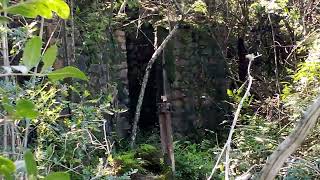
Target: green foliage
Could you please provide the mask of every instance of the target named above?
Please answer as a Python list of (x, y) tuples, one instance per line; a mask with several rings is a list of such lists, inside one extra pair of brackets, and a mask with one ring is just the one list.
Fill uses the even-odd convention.
[(32, 68), (37, 66), (40, 60), (41, 53), (42, 41), (40, 37), (37, 36), (32, 38), (28, 41), (27, 42), (25, 46), (23, 55), (22, 59), (22, 63), (28, 68), (29, 71)]
[(70, 175), (68, 173), (64, 172), (53, 172), (51, 173), (47, 176), (43, 179), (45, 180), (70, 180)]
[(147, 144), (142, 144), (137, 150), (138, 155), (141, 156), (145, 156), (156, 153), (159, 153), (159, 150), (155, 147), (153, 145)]
[(16, 102), (16, 111), (15, 115), (19, 117), (22, 117), (32, 119), (36, 118), (38, 115), (37, 109), (36, 111), (35, 109), (35, 105), (30, 100), (20, 99)]
[(207, 8), (207, 7), (206, 3), (201, 0), (198, 0), (193, 3), (195, 4), (192, 4), (191, 9), (192, 7), (193, 11), (201, 13), (206, 14), (208, 13)]
[(38, 15), (44, 17), (51, 20), (52, 16), (53, 18), (52, 11), (56, 13), (59, 16), (64, 19), (68, 19), (70, 12), (69, 6), (62, 0), (27, 0), (29, 1), (24, 1), (17, 4), (1, 10), (12, 14), (16, 14), (29, 18), (34, 18), (38, 16)]
[(76, 78), (87, 81), (88, 79), (86, 75), (81, 71), (77, 68), (70, 66), (68, 66), (51, 72), (48, 74), (48, 78), (53, 81), (57, 81), (62, 80), (66, 78)]
[[(38, 170), (36, 162), (32, 153), (29, 149), (24, 154), (24, 161), (25, 167), (27, 174), (27, 180), (34, 180), (38, 179)], [(12, 180), (16, 179), (14, 174), (16, 170), (16, 168), (14, 162), (9, 159), (0, 156), (0, 175), (4, 175), (5, 179), (6, 180)], [(48, 180), (70, 180), (70, 177), (68, 173), (64, 172), (51, 172), (51, 173), (43, 179)]]
[(0, 23), (6, 23), (10, 21), (11, 19), (7, 17), (0, 16)]
[(119, 174), (124, 174), (124, 173), (129, 171), (132, 169), (136, 169), (141, 173), (146, 173), (147, 171), (142, 166), (144, 162), (140, 159), (137, 159), (135, 156), (135, 152), (130, 151), (132, 152), (126, 152), (122, 153), (114, 158), (120, 168), (118, 171)]
[[(227, 89), (227, 94), (231, 100), (237, 103), (239, 103), (241, 100), (243, 96), (244, 88), (244, 86), (242, 86), (238, 89), (234, 89), (234, 90)], [(252, 96), (248, 96), (245, 100), (243, 104), (243, 108), (245, 108), (249, 107), (251, 103), (253, 100), (253, 96), (251, 95)]]
[(13, 177), (13, 173), (14, 173), (16, 168), (14, 163), (10, 160), (2, 156), (0, 156), (0, 174), (4, 175), (4, 177), (8, 180), (14, 179)]
[[(38, 66), (41, 59), (41, 53), (42, 41), (40, 37), (36, 36), (27, 41), (26, 45), (25, 46), (23, 55), (22, 60), (22, 64), (24, 65), (6, 67), (9, 69), (7, 73), (9, 74), (12, 72), (11, 68), (19, 71), (25, 74), (30, 70), (33, 68)], [(88, 80), (88, 79), (84, 73), (77, 68), (72, 66), (68, 66), (63, 68), (62, 68), (52, 72), (50, 72), (47, 74), (50, 80), (55, 81), (64, 80), (62, 79), (69, 78), (76, 78), (84, 80)], [(56, 58), (57, 54), (57, 49), (56, 45), (54, 45), (48, 49), (47, 50), (44, 54), (42, 60), (44, 63), (44, 65), (41, 72), (47, 71), (53, 64)]]
[(8, 114), (12, 116), (12, 118), (19, 119), (24, 118), (33, 119), (37, 117), (38, 116), (38, 112), (33, 102), (29, 100), (23, 99), (18, 99), (15, 106), (11, 103), (8, 98), (5, 97), (1, 100), (2, 104), (2, 105), (7, 112)]
[(150, 173), (159, 174), (165, 170), (160, 150), (154, 146), (149, 144), (141, 144), (135, 151), (131, 151), (123, 152), (115, 156), (114, 160), (119, 168), (118, 173), (121, 174), (128, 172), (132, 169), (137, 169), (139, 173), (145, 174)]
[(177, 179), (182, 179), (180, 180), (187, 179), (193, 180), (200, 179), (205, 179), (208, 174), (211, 170), (213, 163), (214, 163), (213, 156), (214, 149), (211, 149), (212, 145), (209, 149), (204, 140), (203, 143), (199, 145), (198, 144), (194, 144), (188, 141), (184, 141), (186, 142), (175, 142), (174, 149), (175, 155), (176, 169), (176, 173), (175, 175)]
[(289, 167), (286, 173), (284, 180), (294, 180), (298, 179), (309, 180), (317, 179), (319, 176), (318, 172), (316, 168), (319, 165), (316, 163), (309, 162), (307, 161), (302, 159), (298, 159), (300, 160), (297, 160), (289, 166)]
[[(234, 139), (236, 145), (237, 145), (236, 149), (238, 150), (239, 154), (235, 155), (235, 159), (234, 160), (240, 163), (242, 158), (248, 158), (247, 163), (262, 163), (261, 160), (268, 155), (277, 146), (277, 142), (275, 139), (279, 138), (282, 132), (279, 132), (278, 125), (276, 122), (265, 122), (264, 118), (257, 116), (243, 115), (241, 118), (242, 124), (247, 124), (247, 125), (240, 127), (236, 129), (236, 134)], [(254, 162), (250, 162), (251, 159)]]
[(27, 150), (24, 155), (24, 157), (26, 168), (27, 175), (29, 180), (36, 180), (37, 178), (38, 173), (37, 166), (36, 162), (32, 153), (30, 150)]
[(55, 61), (57, 56), (58, 51), (58, 47), (56, 45), (52, 45), (54, 46), (49, 47), (44, 54), (42, 60), (44, 64), (42, 68), (41, 72), (45, 72), (46, 71), (50, 68), (51, 68)]

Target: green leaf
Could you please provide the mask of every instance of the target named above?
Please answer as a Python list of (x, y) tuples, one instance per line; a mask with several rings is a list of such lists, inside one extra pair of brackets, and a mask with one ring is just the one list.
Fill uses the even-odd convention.
[(37, 66), (40, 60), (41, 54), (42, 41), (40, 37), (36, 36), (27, 41), (26, 45), (24, 49), (22, 60), (22, 62), (29, 70), (34, 67)]
[(7, 5), (9, 2), (9, 0), (1, 0), (0, 3), (1, 6), (4, 7), (2, 6), (7, 6)]
[(50, 7), (51, 10), (57, 13), (57, 15), (63, 19), (67, 19), (69, 17), (70, 13), (70, 9), (67, 3), (66, 3), (62, 0), (45, 0), (44, 3), (46, 3), (48, 7)]
[(68, 173), (64, 172), (54, 172), (50, 173), (47, 177), (46, 176), (44, 180), (70, 180), (70, 175)]
[(227, 89), (227, 95), (230, 97), (234, 96), (233, 91), (229, 89)]
[(29, 18), (33, 18), (37, 17), (38, 14), (36, 10), (37, 10), (34, 5), (35, 4), (29, 3), (19, 3), (19, 4), (12, 6), (9, 7), (3, 10), (6, 11), (8, 13), (12, 14), (16, 14)]
[(45, 2), (46, 1), (42, 2), (35, 3), (35, 7), (37, 10), (37, 14), (43, 17), (48, 19), (52, 19), (53, 16), (52, 11), (47, 5)]
[(15, 172), (16, 168), (14, 162), (13, 162), (9, 159), (6, 158), (2, 156), (0, 156), (0, 175), (4, 175), (5, 177), (5, 179), (10, 180), (12, 179), (13, 180), (13, 175), (11, 175)]
[(88, 79), (84, 73), (77, 68), (71, 66), (67, 66), (67, 67), (62, 68), (49, 73), (48, 75), (49, 79), (53, 81), (58, 81), (67, 78), (77, 78), (83, 80), (88, 80)]
[(11, 21), (12, 19), (8, 17), (0, 16), (0, 23), (3, 23)]
[(10, 102), (8, 98), (9, 97), (3, 97), (2, 102), (1, 100), (2, 104), (2, 105), (5, 111), (9, 114), (13, 114), (15, 112), (15, 108), (14, 107)]
[(31, 18), (35, 18), (39, 15), (46, 18), (50, 19), (54, 16), (52, 16), (52, 11), (57, 13), (57, 15), (64, 19), (68, 18), (70, 14), (70, 9), (67, 3), (66, 3), (62, 0), (28, 0), (30, 1), (21, 2), (17, 4), (4, 9), (4, 11), (8, 12), (8, 13), (21, 15), (25, 17)]
[(47, 70), (51, 67), (52, 67), (53, 64), (56, 59), (57, 53), (58, 53), (58, 49), (56, 45), (54, 45), (52, 46), (46, 50), (45, 54), (44, 55), (42, 60), (44, 63), (43, 68), (42, 66), (42, 71), (40, 72), (43, 72)]
[(29, 119), (33, 119), (37, 117), (38, 116), (38, 112), (35, 110), (35, 106), (32, 101), (23, 99), (21, 99), (17, 101), (16, 108), (16, 115), (20, 117), (28, 118)]
[(37, 175), (37, 165), (33, 155), (31, 151), (29, 150), (27, 150), (24, 155), (24, 158), (26, 167), (27, 175), (28, 175), (28, 179), (36, 179)]

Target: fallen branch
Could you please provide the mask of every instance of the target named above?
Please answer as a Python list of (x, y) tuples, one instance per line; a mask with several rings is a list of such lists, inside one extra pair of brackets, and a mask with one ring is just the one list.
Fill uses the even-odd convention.
[(137, 128), (140, 116), (141, 108), (144, 96), (147, 83), (149, 78), (150, 72), (151, 69), (154, 63), (163, 50), (167, 44), (177, 32), (178, 30), (178, 25), (175, 25), (171, 32), (169, 34), (164, 40), (162, 43), (156, 50), (153, 54), (147, 65), (140, 91), (140, 92), (136, 108), (133, 125), (132, 131), (131, 142), (130, 144), (133, 149), (135, 142), (137, 132)]
[(248, 85), (246, 91), (244, 95), (240, 101), (236, 111), (234, 117), (231, 127), (228, 137), (228, 138), (217, 160), (215, 165), (212, 170), (210, 175), (207, 180), (210, 180), (214, 174), (222, 157), (222, 156), (225, 152), (225, 158), (226, 156), (225, 163), (225, 179), (228, 180), (229, 178), (229, 153), (231, 149), (232, 136), (234, 132), (235, 127), (242, 108), (244, 102), (247, 98), (249, 95), (249, 91), (250, 91), (253, 80), (253, 78), (250, 73), (250, 71), (251, 65), (253, 60), (261, 55), (254, 56), (253, 54), (245, 55), (247, 56), (245, 57), (249, 59), (248, 70), (247, 68), (248, 80)]
[(309, 107), (304, 116), (299, 122), (295, 129), (294, 130), (277, 148), (271, 155), (268, 159), (264, 167), (263, 168), (261, 173), (260, 180), (273, 180), (276, 176), (286, 160), (301, 144), (310, 132), (310, 131), (315, 125), (320, 115), (320, 95), (310, 107)]

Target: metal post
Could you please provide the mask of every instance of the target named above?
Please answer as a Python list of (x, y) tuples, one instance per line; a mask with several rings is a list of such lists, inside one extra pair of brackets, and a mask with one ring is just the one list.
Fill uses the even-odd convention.
[(163, 102), (159, 103), (159, 118), (160, 130), (161, 144), (162, 148), (162, 152), (164, 156), (165, 163), (171, 167), (173, 174), (175, 171), (175, 165), (173, 147), (173, 141), (172, 134), (171, 119), (170, 108), (170, 104), (167, 100), (166, 96), (162, 96), (161, 99), (161, 101)]

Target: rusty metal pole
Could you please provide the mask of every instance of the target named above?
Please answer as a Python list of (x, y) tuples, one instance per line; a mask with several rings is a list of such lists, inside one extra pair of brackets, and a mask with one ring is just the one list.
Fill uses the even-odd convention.
[(162, 150), (164, 157), (164, 159), (167, 164), (167, 165), (171, 166), (172, 174), (174, 174), (175, 170), (174, 150), (173, 147), (172, 127), (171, 112), (170, 103), (168, 102), (167, 93), (167, 78), (165, 66), (165, 62), (164, 53), (166, 51), (163, 51), (162, 58), (162, 93), (159, 105), (159, 116), (160, 134), (161, 140)]
[(172, 133), (170, 108), (170, 104), (167, 100), (166, 96), (162, 96), (161, 99), (162, 103), (159, 103), (159, 116), (160, 132), (162, 151), (165, 162), (167, 165), (171, 166), (172, 172), (173, 174), (175, 171), (175, 162), (174, 158), (173, 141)]

